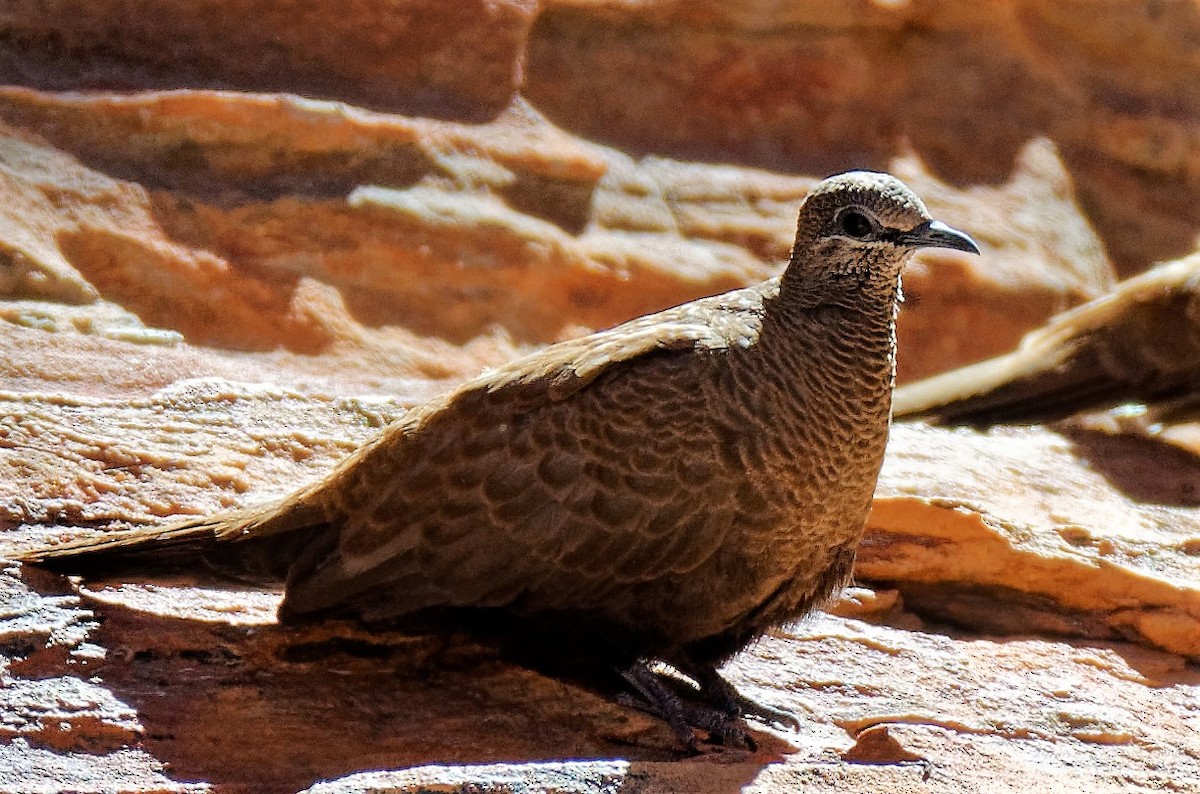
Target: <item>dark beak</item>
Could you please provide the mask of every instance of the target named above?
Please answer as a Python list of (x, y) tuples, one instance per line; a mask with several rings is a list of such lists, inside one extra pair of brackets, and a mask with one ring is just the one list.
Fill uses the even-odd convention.
[(931, 220), (899, 235), (898, 240), (901, 244), (915, 248), (922, 247), (934, 247), (947, 248), (980, 255), (980, 249), (971, 237), (937, 220)]

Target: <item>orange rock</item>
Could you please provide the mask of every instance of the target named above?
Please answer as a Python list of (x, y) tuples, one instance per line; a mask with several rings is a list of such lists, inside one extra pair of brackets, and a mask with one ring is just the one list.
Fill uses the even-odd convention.
[[(798, 203), (816, 175), (864, 165), (898, 171), (942, 217), (979, 238), (985, 258), (921, 257), (909, 272), (899, 335), (904, 379), (998, 353), (1051, 314), (1109, 289), (1113, 261), (1124, 274), (1192, 249), (1200, 221), (1194, 4), (859, 2), (780, 3), (653, 0), (503, 0), (461, 3), (366, 0), (314, 8), (281, 2), (21, 3), (0, 20), (0, 176), (0, 524), (7, 544), (259, 501), (318, 476), (406, 406), (528, 348), (769, 275), (787, 255)], [(857, 573), (887, 590), (859, 591), (836, 612), (765, 638), (732, 662), (727, 673), (748, 693), (807, 712), (799, 734), (758, 731), (759, 753), (681, 760), (665, 726), (576, 687), (513, 666), (464, 641), (365, 636), (337, 624), (284, 633), (272, 623), (278, 593), (244, 584), (174, 580), (94, 582), (83, 589), (31, 569), (0, 572), (0, 789), (191, 790), (190, 780), (230, 791), (618, 788), (652, 791), (1187, 791), (1199, 777), (1195, 718), (1199, 559), (1195, 466), (1145, 439), (1029, 428), (987, 434), (897, 426)]]
[[(422, 338), (511, 355), (517, 344), (542, 344), (766, 277), (787, 257), (797, 207), (812, 181), (740, 168), (630, 157), (564, 134), (521, 103), (486, 126), (423, 121), (280, 97), (196, 92), (144, 94), (130, 97), (56, 95), (0, 88), (0, 117), (66, 147), (83, 161), (147, 184), (130, 184), (73, 164), (63, 155), (24, 143), (12, 177), (31, 185), (33, 199), (13, 198), (12, 213), (56, 189), (48, 173), (105, 186), (56, 211), (38, 210), (43, 223), (55, 224), (53, 254), (78, 283), (138, 316), (145, 325), (177, 332), (194, 344), (244, 351), (287, 351), (354, 361), (357, 350), (413, 358)], [(1111, 284), (1111, 269), (1075, 204), (1053, 146), (1031, 143), (1008, 184), (960, 191), (937, 181), (912, 156), (892, 164), (939, 213), (973, 231), (989, 255), (978, 264), (956, 256), (920, 258), (907, 277), (908, 305), (900, 320), (901, 378), (908, 379), (999, 352), (1056, 310), (1094, 296)], [(27, 176), (21, 162), (54, 161)], [(178, 153), (193, 153), (182, 169)]]
[(1043, 633), (1102, 638), (1127, 638), (1195, 658), (1200, 656), (1200, 560), (1194, 552), (1200, 533), (1200, 463), (1196, 458), (1149, 439), (1115, 437), (1082, 431), (1065, 436), (1040, 428), (998, 428), (985, 433), (896, 424), (856, 570), (857, 576), (898, 588), (908, 608), (928, 617), (997, 633)]
[[(1102, 645), (1032, 639), (985, 640), (823, 616), (761, 640), (725, 669), (740, 688), (803, 712), (800, 732), (755, 729), (760, 751), (681, 759), (665, 726), (582, 689), (509, 664), (459, 638), (432, 640), (360, 634), (337, 623), (286, 633), (271, 625), (270, 611), (278, 597), (177, 580), (148, 585), (91, 585), (78, 597), (38, 595), (55, 588), (52, 575), (26, 582), (0, 575), (0, 592), (10, 609), (0, 626), (8, 654), (0, 730), (0, 788), (20, 789), (36, 779), (78, 788), (177, 790), (186, 781), (237, 791), (389, 792), (507, 790), (593, 791), (627, 784), (649, 792), (872, 792), (909, 789), (949, 793), (969, 790), (1044, 792), (1069, 791), (1189, 790), (1197, 769), (1193, 714), (1200, 678), (1177, 657), (1122, 643)], [(856, 756), (862, 737), (885, 734), (887, 753)]]
[(685, 159), (718, 160), (821, 175), (855, 167), (885, 168), (899, 150), (913, 149), (940, 179), (954, 185), (1002, 182), (1029, 141), (1043, 136), (1055, 141), (1100, 235), (1123, 277), (1191, 252), (1200, 223), (1200, 184), (1195, 150), (1200, 73), (1191, 44), (1200, 34), (1200, 14), (1192, 3), (1095, 5), (1047, 0), (952, 4), (935, 0), (794, 3), (553, 0), (545, 5), (530, 33), (523, 93), (548, 117), (572, 132), (629, 150)]
[(248, 2), (148, 0), (134, 5), (120, 2), (78, 3), (55, 0), (36, 3), (17, 2), (0, 21), (0, 65), (8, 81), (54, 88), (130, 89), (184, 85), (276, 91), (341, 99), (392, 110), (485, 118), (505, 108), (519, 85), (526, 36), (537, 6), (533, 0), (471, 0), (448, 5), (437, 0), (361, 1), (325, 6), (282, 0)]

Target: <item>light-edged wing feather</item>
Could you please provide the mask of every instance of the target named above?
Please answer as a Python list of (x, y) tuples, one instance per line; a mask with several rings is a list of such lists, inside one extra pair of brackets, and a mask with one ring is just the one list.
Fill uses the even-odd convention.
[(624, 568), (647, 580), (670, 575), (709, 557), (720, 543), (736, 508), (731, 492), (729, 515), (697, 508), (713, 502), (711, 489), (728, 487), (706, 471), (681, 471), (707, 442), (703, 422), (711, 395), (696, 387), (696, 374), (732, 346), (749, 347), (757, 338), (763, 301), (776, 285), (769, 283), (637, 319), (617, 328), (555, 345), (537, 354), (486, 373), (403, 420), (349, 461), (323, 487), (323, 500), (340, 535), (332, 553), (297, 569), (289, 580), (286, 610), (299, 614), (351, 605), (389, 618), (433, 606), (499, 606), (522, 602), (531, 609), (599, 602), (629, 583)]

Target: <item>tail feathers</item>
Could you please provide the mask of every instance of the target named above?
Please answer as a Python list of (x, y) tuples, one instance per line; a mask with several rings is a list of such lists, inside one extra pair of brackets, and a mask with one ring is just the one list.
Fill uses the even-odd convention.
[(203, 559), (211, 552), (222, 551), (221, 556), (236, 556), (235, 545), (247, 544), (246, 549), (265, 546), (263, 542), (321, 523), (325, 519), (319, 509), (283, 500), (276, 502), (202, 518), (189, 519), (164, 525), (115, 530), (100, 536), (82, 538), (23, 551), (8, 556), (15, 560), (66, 573), (101, 573), (136, 565), (157, 568), (182, 567)]

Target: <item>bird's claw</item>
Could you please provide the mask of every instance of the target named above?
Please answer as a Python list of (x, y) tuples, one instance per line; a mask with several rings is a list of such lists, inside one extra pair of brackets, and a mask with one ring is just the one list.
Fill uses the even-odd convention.
[(618, 696), (618, 702), (661, 718), (667, 722), (681, 743), (693, 754), (702, 754), (706, 750), (695, 729), (707, 732), (709, 743), (725, 747), (753, 751), (757, 750), (757, 743), (740, 723), (739, 715), (717, 707), (685, 701), (667, 686), (660, 677), (642, 662), (623, 672), (623, 677), (637, 690), (637, 695), (626, 693)]
[(803, 724), (799, 716), (793, 712), (763, 704), (744, 695), (717, 673), (713, 671), (701, 678), (701, 693), (707, 700), (731, 715), (751, 719), (771, 727), (788, 728), (799, 733)]
[(744, 718), (751, 719), (771, 727), (787, 729), (797, 732), (801, 730), (803, 723), (800, 717), (793, 712), (787, 710), (775, 708), (746, 699), (746, 703), (740, 707), (740, 713)]
[(730, 714), (722, 710), (705, 705), (695, 704), (685, 704), (685, 720), (689, 725), (702, 730), (708, 734), (709, 743), (729, 748), (748, 750), (752, 752), (757, 751), (757, 743), (744, 727), (738, 715)]

